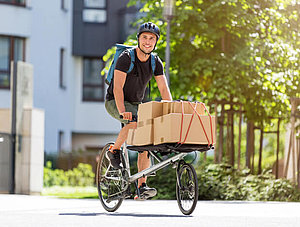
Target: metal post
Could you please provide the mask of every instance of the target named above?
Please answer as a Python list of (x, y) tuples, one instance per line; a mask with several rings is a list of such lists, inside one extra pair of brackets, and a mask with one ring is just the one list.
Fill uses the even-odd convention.
[(13, 62), (13, 77), (11, 81), (12, 102), (11, 109), (11, 145), (12, 143), (11, 150), (11, 175), (10, 194), (14, 194), (15, 192), (15, 161), (16, 141), (16, 115), (17, 111), (16, 107), (17, 101), (17, 62)]
[(166, 78), (169, 86), (170, 84), (170, 77), (169, 73), (170, 63), (170, 25), (171, 19), (168, 15), (167, 17), (167, 26), (166, 43), (165, 59), (166, 65), (166, 70), (165, 68), (166, 74)]
[(173, 15), (173, 8), (174, 0), (165, 0), (164, 3), (164, 11), (163, 13), (165, 18), (167, 22), (167, 26), (166, 41), (165, 59), (166, 65), (165, 70), (166, 74), (166, 78), (169, 86), (170, 86), (170, 76), (169, 72), (170, 64), (170, 38), (171, 22)]

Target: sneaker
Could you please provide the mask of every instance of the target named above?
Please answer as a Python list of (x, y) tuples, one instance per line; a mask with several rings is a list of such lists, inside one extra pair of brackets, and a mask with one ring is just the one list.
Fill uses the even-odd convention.
[(134, 200), (145, 200), (149, 198), (153, 197), (157, 194), (157, 190), (155, 188), (151, 188), (146, 185), (146, 183), (142, 183), (142, 184), (139, 188), (140, 196), (136, 195), (134, 198)]
[(113, 168), (117, 169), (121, 169), (122, 167), (120, 166), (121, 162), (121, 159), (120, 154), (121, 150), (114, 149), (112, 152), (111, 150), (113, 146), (111, 145), (108, 152), (107, 151), (107, 155), (110, 160), (111, 164), (113, 167)]

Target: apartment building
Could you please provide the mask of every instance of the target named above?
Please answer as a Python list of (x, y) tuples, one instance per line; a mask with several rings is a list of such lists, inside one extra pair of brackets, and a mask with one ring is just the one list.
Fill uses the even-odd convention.
[(106, 87), (104, 80), (100, 75), (103, 65), (102, 57), (111, 46), (118, 42), (123, 42), (130, 33), (135, 32), (135, 28), (130, 27), (130, 22), (134, 20), (137, 14), (135, 8), (127, 8), (128, 0), (54, 0), (50, 1), (42, 0), (0, 0), (0, 108), (7, 108), (11, 107), (10, 76), (10, 62), (19, 60), (33, 64), (34, 69), (33, 94), (33, 107), (45, 110), (45, 151), (49, 152), (93, 149), (101, 147), (108, 141), (114, 140), (120, 128), (120, 124), (109, 116), (105, 111), (104, 102)]

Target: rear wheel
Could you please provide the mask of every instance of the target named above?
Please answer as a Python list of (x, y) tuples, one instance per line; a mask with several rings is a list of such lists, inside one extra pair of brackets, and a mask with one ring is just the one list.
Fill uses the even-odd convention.
[(96, 180), (99, 198), (105, 210), (112, 212), (116, 211), (120, 206), (124, 199), (123, 192), (127, 185), (127, 183), (124, 179), (122, 174), (122, 170), (118, 169), (115, 169), (111, 166), (110, 161), (106, 154), (109, 152), (109, 147), (114, 143), (107, 143), (100, 153), (99, 156), (99, 160), (97, 166)]
[(178, 166), (177, 175), (176, 194), (178, 205), (180, 209), (183, 214), (187, 215), (191, 214), (194, 210), (196, 206), (198, 199), (198, 182), (196, 172), (194, 168), (191, 164), (185, 163), (181, 165), (179, 164)]

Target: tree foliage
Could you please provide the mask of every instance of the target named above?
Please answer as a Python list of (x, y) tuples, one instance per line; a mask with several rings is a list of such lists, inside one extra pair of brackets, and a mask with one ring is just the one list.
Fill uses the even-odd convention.
[[(299, 27), (300, 1), (296, 0), (175, 0), (175, 14), (171, 24), (171, 56), (170, 71), (171, 91), (174, 99), (186, 99), (199, 100), (206, 103), (224, 99), (237, 101), (244, 105), (248, 119), (259, 121), (268, 120), (268, 116), (279, 117), (285, 117), (290, 107), (289, 97), (300, 97), (299, 71), (300, 51)], [(166, 23), (163, 17), (164, 1), (150, 0), (130, 0), (129, 6), (135, 5), (138, 1), (144, 5), (140, 12), (145, 12), (145, 16), (136, 22), (151, 21), (158, 24), (161, 29), (161, 37), (157, 45), (156, 52), (164, 59), (166, 43)]]

